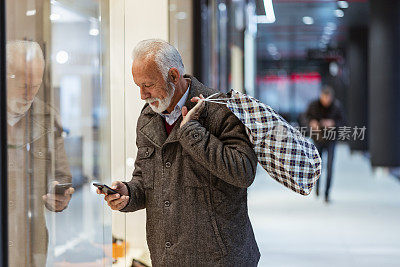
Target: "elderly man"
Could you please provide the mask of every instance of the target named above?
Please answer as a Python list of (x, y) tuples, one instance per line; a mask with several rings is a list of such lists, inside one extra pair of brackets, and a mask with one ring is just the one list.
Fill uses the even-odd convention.
[(46, 262), (47, 242), (47, 233), (44, 215), (43, 204), (51, 211), (59, 212), (66, 208), (74, 191), (72, 187), (66, 190), (64, 194), (54, 194), (54, 184), (63, 183), (68, 183), (72, 181), (61, 135), (62, 130), (56, 115), (56, 111), (42, 101), (35, 97), (41, 87), (43, 74), (45, 65), (42, 51), (38, 43), (26, 41), (12, 41), (7, 43), (6, 49), (7, 53), (7, 101), (8, 165), (9, 235), (9, 266), (45, 266)]
[(131, 212), (145, 208), (147, 213), (147, 240), (153, 266), (256, 266), (260, 256), (248, 215), (247, 200), (247, 189), (252, 183), (256, 174), (257, 159), (243, 125), (235, 115), (222, 105), (202, 102), (202, 98), (218, 92), (203, 85), (194, 77), (186, 75), (180, 54), (171, 44), (160, 40), (146, 40), (139, 43), (133, 51), (132, 73), (134, 81), (140, 89), (141, 98), (147, 102), (140, 115), (137, 126), (137, 142), (138, 151), (132, 178), (129, 182), (114, 182), (113, 187), (120, 193), (106, 196), (106, 200), (112, 209), (124, 212)]

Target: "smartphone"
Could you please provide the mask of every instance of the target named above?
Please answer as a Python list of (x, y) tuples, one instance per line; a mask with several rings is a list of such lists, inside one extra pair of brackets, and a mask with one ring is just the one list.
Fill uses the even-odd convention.
[(67, 189), (68, 190), (72, 185), (72, 183), (59, 183), (61, 184), (56, 184), (51, 190), (50, 188), (50, 193), (56, 194), (60, 194), (63, 195)]
[(107, 194), (116, 194), (119, 193), (108, 186), (104, 184), (96, 183), (95, 182), (92, 184), (104, 193)]

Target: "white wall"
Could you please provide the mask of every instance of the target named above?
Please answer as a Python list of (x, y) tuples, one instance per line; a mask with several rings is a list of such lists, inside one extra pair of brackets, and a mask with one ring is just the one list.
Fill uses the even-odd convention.
[[(111, 0), (110, 5), (110, 69), (111, 75), (110, 79), (111, 141), (111, 172), (113, 180), (129, 180), (134, 167), (130, 164), (126, 164), (128, 159), (134, 160), (136, 156), (136, 126), (139, 115), (144, 103), (140, 98), (139, 89), (133, 82), (131, 71), (131, 52), (134, 46), (141, 40), (151, 38), (160, 38), (168, 41), (168, 0), (149, 0), (143, 1), (121, 0)], [(118, 212), (113, 213), (113, 233), (118, 237), (126, 237), (126, 239), (135, 250), (134, 253), (138, 255), (147, 248), (145, 241), (145, 210), (125, 215)]]

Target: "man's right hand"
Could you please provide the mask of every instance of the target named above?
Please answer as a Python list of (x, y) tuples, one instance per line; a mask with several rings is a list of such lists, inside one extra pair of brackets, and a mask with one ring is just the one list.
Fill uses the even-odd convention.
[(122, 209), (128, 204), (129, 200), (129, 193), (128, 189), (126, 185), (120, 181), (116, 181), (112, 183), (112, 187), (110, 187), (119, 193), (115, 194), (105, 194), (101, 191), (102, 190), (97, 189), (97, 194), (103, 194), (105, 195), (105, 199), (112, 210), (120, 210)]
[(309, 126), (314, 130), (318, 130), (319, 126), (319, 124), (317, 120), (313, 119), (311, 121), (310, 119)]

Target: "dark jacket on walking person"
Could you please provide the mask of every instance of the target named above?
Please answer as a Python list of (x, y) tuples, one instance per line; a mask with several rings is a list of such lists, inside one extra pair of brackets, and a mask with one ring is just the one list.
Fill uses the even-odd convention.
[[(345, 125), (345, 118), (343, 109), (339, 101), (335, 99), (333, 90), (327, 86), (322, 91), (319, 99), (310, 103), (305, 114), (306, 122), (307, 125), (310, 129), (310, 135), (313, 139), (318, 151), (322, 159), (323, 152), (327, 151), (327, 179), (325, 191), (325, 201), (328, 202), (330, 201), (329, 197), (332, 180), (334, 154), (336, 141), (338, 138), (338, 130)], [(316, 194), (319, 195), (319, 179), (316, 184)]]
[(341, 104), (339, 100), (335, 99), (332, 89), (328, 88), (322, 91), (320, 98), (311, 102), (308, 107), (305, 113), (306, 122), (306, 126), (313, 127), (309, 124), (313, 121), (317, 121), (319, 130), (317, 136), (316, 132), (311, 137), (313, 138), (317, 145), (323, 145), (330, 142), (336, 140), (328, 140), (327, 138), (323, 138), (323, 133), (324, 127), (335, 129), (336, 135), (334, 139), (337, 139), (337, 133), (338, 127), (341, 127), (345, 125), (345, 118), (343, 109)]

